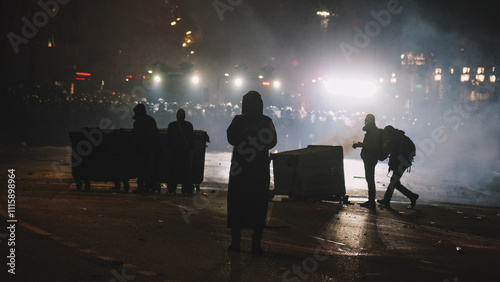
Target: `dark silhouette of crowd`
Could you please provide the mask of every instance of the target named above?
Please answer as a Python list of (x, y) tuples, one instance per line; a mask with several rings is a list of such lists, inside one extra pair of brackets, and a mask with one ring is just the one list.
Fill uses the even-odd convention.
[[(168, 101), (162, 99), (148, 100), (117, 93), (90, 93), (70, 94), (58, 87), (29, 87), (20, 85), (4, 90), (3, 101), (7, 106), (2, 113), (3, 120), (10, 120), (5, 126), (5, 131), (0, 140), (1, 144), (19, 144), (24, 142), (28, 145), (71, 145), (67, 132), (80, 130), (85, 127), (101, 127), (106, 126), (110, 129), (133, 128), (133, 108), (138, 104), (144, 104), (148, 113), (156, 120), (158, 128), (167, 128), (169, 123), (176, 120), (176, 111), (181, 108), (185, 109), (187, 118), (193, 125), (195, 130), (205, 130), (211, 138), (207, 150), (229, 152), (231, 148), (225, 137), (227, 127), (235, 116), (241, 113), (241, 103), (220, 102), (200, 103)], [(350, 111), (342, 108), (323, 111), (286, 106), (266, 105), (263, 113), (273, 119), (280, 142), (272, 151), (283, 151), (304, 148), (311, 144), (348, 145), (343, 147), (349, 148), (355, 138), (363, 124), (366, 113)], [(445, 128), (453, 134), (464, 132), (455, 127), (467, 127), (488, 126), (490, 120), (498, 120), (498, 105), (495, 103), (490, 105), (488, 110), (466, 111), (466, 118), (454, 112), (454, 108), (449, 106), (442, 109), (421, 109), (420, 115), (417, 109), (411, 114), (378, 115), (378, 123), (382, 126), (390, 124), (397, 128), (404, 128), (409, 136), (432, 132), (435, 128)], [(490, 126), (490, 136), (497, 136), (500, 131), (499, 126)], [(452, 116), (444, 114), (452, 110)]]

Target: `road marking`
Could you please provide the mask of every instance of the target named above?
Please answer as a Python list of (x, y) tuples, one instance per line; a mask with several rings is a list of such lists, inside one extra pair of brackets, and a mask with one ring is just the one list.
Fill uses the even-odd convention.
[[(67, 246), (76, 248), (80, 246), (79, 244), (69, 241), (67, 241), (63, 238), (55, 235), (47, 231), (30, 224), (19, 219), (18, 218), (17, 224), (37, 234), (48, 237), (62, 244)], [(93, 254), (97, 258), (110, 263), (114, 262), (118, 260), (108, 256), (102, 256), (97, 254), (97, 252), (91, 249), (77, 249), (78, 251), (89, 255)], [(123, 264), (128, 269), (136, 269), (140, 274), (146, 275), (147, 272), (137, 270), (137, 266), (130, 264)], [(0, 204), (0, 215), (5, 218), (9, 218), (7, 212)]]

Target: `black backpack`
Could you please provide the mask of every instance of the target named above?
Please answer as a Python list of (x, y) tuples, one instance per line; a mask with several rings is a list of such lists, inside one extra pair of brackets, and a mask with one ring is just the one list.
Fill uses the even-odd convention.
[(414, 160), (415, 155), (416, 157), (416, 147), (414, 143), (408, 136), (404, 135), (402, 136), (401, 137), (401, 154), (400, 154), (408, 163), (410, 167), (412, 163)]
[[(391, 126), (386, 126), (384, 130), (382, 146), (384, 152), (391, 154), (391, 158), (395, 157), (399, 159), (399, 158), (403, 158), (398, 161), (404, 161), (408, 167), (410, 167), (416, 155), (416, 147), (413, 141), (406, 135), (404, 131), (396, 129)], [(398, 154), (393, 157), (392, 154)]]

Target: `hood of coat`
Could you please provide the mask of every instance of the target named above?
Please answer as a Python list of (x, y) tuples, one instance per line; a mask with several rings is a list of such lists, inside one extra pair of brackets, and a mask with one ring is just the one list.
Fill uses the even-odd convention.
[(136, 120), (142, 117), (146, 116), (146, 108), (144, 104), (138, 104), (133, 110), (135, 115), (133, 117), (134, 120)]
[(260, 94), (256, 91), (249, 91), (248, 93), (243, 96), (242, 105), (242, 114), (261, 115), (263, 114), (263, 102)]

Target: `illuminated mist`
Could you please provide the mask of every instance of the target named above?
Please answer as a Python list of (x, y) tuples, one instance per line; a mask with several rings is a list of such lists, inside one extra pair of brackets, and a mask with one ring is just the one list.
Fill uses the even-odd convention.
[[(188, 60), (200, 76), (199, 84), (209, 94), (200, 109), (191, 104), (187, 117), (197, 129), (206, 130), (211, 138), (208, 150), (230, 151), (225, 132), (233, 116), (239, 113), (240, 97), (253, 88), (262, 94), (267, 115), (272, 117), (278, 131), (278, 151), (294, 150), (311, 144), (342, 145), (345, 158), (359, 159), (359, 150), (352, 150), (352, 143), (363, 139), (363, 121), (366, 114), (373, 113), (380, 128), (391, 125), (404, 131), (417, 145), (417, 154), (412, 173), (404, 175), (403, 182), (420, 193), (422, 199), (497, 206), (500, 201), (500, 108), (498, 104), (498, 80), (483, 87), (471, 83), (478, 66), (490, 73), (500, 59), (496, 1), (483, 1), (470, 5), (471, 1), (392, 0), (362, 1), (333, 0), (221, 1), (184, 1), (175, 12), (183, 13), (182, 19), (174, 28), (167, 15), (153, 5), (141, 11), (142, 2), (128, 1), (115, 9), (115, 4), (92, 1), (72, 10), (76, 14), (80, 10), (82, 34), (72, 34), (82, 42), (80, 48), (67, 44), (80, 51), (79, 57), (90, 69), (92, 64), (115, 81), (125, 80), (117, 75), (132, 70), (143, 74), (146, 66), (161, 62), (171, 67)], [(17, 115), (20, 130), (9, 124), (7, 137), (23, 141), (35, 138), (40, 144), (68, 142), (67, 132), (87, 126), (97, 127), (102, 120), (109, 119), (116, 128), (130, 128), (132, 124), (132, 105), (97, 103), (101, 97), (86, 97), (76, 109), (63, 106), (70, 100), (57, 105), (52, 116), (42, 111), (49, 99), (36, 96), (24, 110), (11, 110), (7, 116)], [(149, 111), (163, 128), (175, 117), (174, 112), (180, 105), (180, 101), (166, 101), (169, 105), (167, 111)], [(280, 79), (282, 87), (277, 90), (263, 87), (258, 77), (266, 68), (269, 79)], [(189, 54), (180, 46), (186, 30), (192, 31), (193, 53)], [(237, 74), (250, 78), (239, 88), (234, 88), (231, 81)], [(73, 14), (61, 12), (52, 22), (73, 22)], [(471, 79), (466, 83), (459, 81), (463, 67), (471, 67)], [(443, 78), (441, 82), (434, 80), (434, 70), (441, 68)], [(328, 11), (331, 16), (324, 17), (317, 11)], [(72, 25), (50, 26), (71, 29)], [(29, 57), (30, 62), (46, 57)], [(108, 94), (114, 99), (115, 92), (113, 88)], [(157, 1), (170, 7), (169, 1)]]
[[(307, 8), (300, 11), (278, 7), (267, 7), (275, 13), (261, 11), (261, 6), (244, 3), (234, 9), (219, 25), (223, 31), (236, 21), (242, 33), (230, 34), (231, 40), (226, 40), (229, 59), (237, 63), (246, 55), (253, 68), (260, 63), (260, 67), (271, 64), (294, 86), (292, 94), (301, 94), (305, 102), (285, 102), (274, 117), (279, 136), (278, 151), (303, 148), (310, 144), (343, 145), (345, 158), (359, 158), (359, 151), (351, 148), (353, 141), (361, 141), (364, 116), (368, 113), (375, 114), (379, 128), (390, 124), (405, 131), (417, 145), (417, 155), (412, 173), (404, 176), (409, 186), (419, 191), (423, 199), (446, 201), (468, 204), (497, 205), (500, 199), (498, 188), (500, 176), (499, 136), (500, 132), (499, 108), (495, 99), (484, 101), (463, 101), (464, 90), (459, 81), (453, 82), (441, 93), (435, 88), (432, 74), (435, 67), (442, 67), (446, 73), (451, 67), (458, 73), (465, 66), (492, 68), (498, 60), (498, 53), (492, 52), (491, 43), (498, 47), (498, 40), (486, 35), (493, 29), (492, 22), (481, 22), (480, 19), (491, 20), (491, 12), (450, 2), (436, 3), (432, 1), (400, 1), (400, 13), (394, 13), (379, 26), (380, 30), (372, 29), (368, 42), (362, 42), (356, 31), (366, 29), (375, 19), (372, 12), (380, 15), (393, 0), (356, 3), (349, 1), (333, 1), (339, 14), (329, 19), (330, 29), (322, 32), (318, 18), (306, 17)], [(346, 82), (359, 80), (358, 85), (368, 82), (378, 85), (377, 94), (365, 96), (368, 91), (347, 89), (332, 92), (319, 84), (328, 85), (333, 80), (337, 89), (345, 87)], [(401, 69), (401, 53), (423, 54), (425, 65), (419, 69)], [(398, 73), (394, 77), (402, 87), (390, 87), (391, 73)], [(340, 46), (353, 46), (348, 55)], [(272, 105), (272, 97), (264, 95), (264, 99)], [(290, 6), (300, 6), (300, 1), (291, 1)], [(276, 110), (269, 110), (267, 114), (275, 114)], [(299, 65), (291, 65), (295, 59)], [(466, 89), (469, 96), (473, 90)], [(301, 21), (301, 26), (292, 21)], [(310, 28), (317, 24), (317, 30)], [(486, 2), (484, 8), (492, 4)]]

